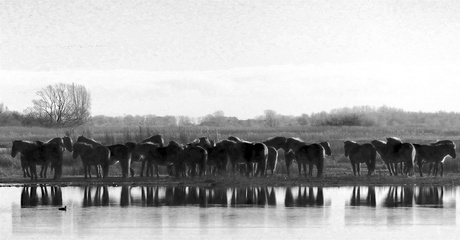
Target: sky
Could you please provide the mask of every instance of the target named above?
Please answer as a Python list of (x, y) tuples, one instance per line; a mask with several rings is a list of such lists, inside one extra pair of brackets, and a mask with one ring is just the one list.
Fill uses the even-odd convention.
[(267, 108), (284, 115), (299, 115), (345, 107), (368, 105), (378, 107), (384, 105), (411, 111), (435, 112), (440, 111), (460, 112), (459, 96), (460, 80), (460, 1), (420, 1), (324, 0), (290, 1), (268, 0), (264, 1), (206, 0), (197, 1), (84, 0), (64, 1), (0, 0), (0, 101), (11, 110), (21, 111), (32, 106), (32, 100), (38, 98), (36, 92), (47, 85), (62, 82), (83, 84), (92, 94), (92, 115), (122, 116), (151, 114), (199, 117), (220, 110), (226, 115), (246, 119), (262, 115)]

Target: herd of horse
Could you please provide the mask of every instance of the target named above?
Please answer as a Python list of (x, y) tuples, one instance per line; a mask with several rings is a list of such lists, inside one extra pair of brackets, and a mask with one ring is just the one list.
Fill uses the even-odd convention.
[[(265, 176), (269, 172), (274, 173), (278, 164), (278, 155), (284, 152), (287, 174), (290, 175), (290, 167), (295, 160), (297, 164), (300, 176), (303, 170), (305, 176), (312, 175), (314, 165), (317, 170), (317, 177), (323, 176), (325, 156), (331, 156), (331, 145), (327, 142), (309, 144), (298, 138), (274, 137), (262, 142), (249, 142), (233, 136), (219, 142), (215, 142), (205, 137), (201, 137), (187, 144), (170, 141), (166, 146), (162, 135), (155, 135), (140, 142), (128, 142), (124, 144), (104, 145), (96, 140), (80, 136), (73, 142), (69, 134), (65, 136), (54, 138), (46, 142), (17, 140), (12, 142), (11, 155), (14, 159), (19, 152), (24, 177), (37, 178), (36, 165), (42, 165), (40, 176), (45, 178), (48, 166), (54, 169), (54, 180), (62, 176), (63, 155), (65, 151), (72, 152), (73, 159), (81, 159), (84, 169), (85, 178), (91, 177), (91, 168), (95, 168), (98, 179), (108, 177), (109, 166), (119, 162), (123, 178), (134, 177), (135, 173), (131, 166), (132, 162), (138, 161), (142, 163), (139, 176), (143, 177), (145, 168), (145, 176), (159, 177), (159, 166), (167, 166), (169, 176), (183, 177), (210, 174), (222, 174), (227, 171), (227, 166), (231, 167), (233, 173), (240, 172), (248, 176)], [(443, 176), (443, 162), (448, 155), (456, 159), (456, 144), (450, 140), (442, 140), (428, 145), (403, 142), (399, 138), (390, 137), (387, 141), (375, 140), (369, 143), (359, 144), (353, 141), (344, 141), (344, 155), (350, 159), (354, 175), (360, 175), (360, 166), (362, 162), (366, 164), (369, 176), (375, 171), (377, 152), (387, 167), (390, 175), (397, 175), (399, 170), (401, 174), (413, 175), (415, 171), (415, 165), (419, 167), (420, 176), (423, 176), (422, 168), (425, 163), (429, 163), (434, 172), (437, 176), (439, 165), (441, 170), (439, 175)], [(310, 168), (307, 174), (307, 164)]]

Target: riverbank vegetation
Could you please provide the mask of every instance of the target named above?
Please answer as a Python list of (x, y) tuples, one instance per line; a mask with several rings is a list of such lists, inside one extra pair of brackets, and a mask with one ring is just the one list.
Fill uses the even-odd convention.
[[(155, 134), (161, 134), (167, 143), (172, 140), (182, 143), (188, 143), (199, 137), (207, 137), (216, 141), (226, 139), (230, 136), (236, 136), (251, 141), (262, 141), (275, 136), (298, 137), (307, 142), (315, 142), (328, 141), (331, 145), (332, 155), (326, 158), (324, 178), (352, 175), (351, 165), (348, 159), (344, 157), (343, 140), (354, 140), (362, 143), (377, 139), (385, 140), (387, 136), (396, 136), (407, 142), (418, 143), (429, 143), (441, 139), (451, 139), (458, 145), (460, 141), (460, 131), (450, 127), (442, 128), (414, 127), (402, 126), (396, 127), (330, 126), (296, 126), (272, 128), (268, 127), (251, 128), (247, 127), (204, 127), (200, 126), (174, 127), (126, 126), (122, 127), (114, 126), (82, 126), (72, 129), (72, 137), (74, 141), (81, 135), (92, 138), (105, 144), (124, 143), (128, 141), (139, 141)], [(13, 159), (10, 155), (11, 141), (16, 139), (27, 140), (46, 140), (56, 137), (62, 137), (67, 129), (63, 129), (36, 127), (0, 127), (0, 177), (19, 177), (22, 173), (20, 166), (19, 159)], [(65, 152), (64, 157), (64, 163), (63, 176), (81, 176), (83, 172), (83, 167), (80, 160), (73, 159), (70, 153)], [(446, 173), (460, 173), (460, 167), (458, 160), (447, 157), (445, 164)], [(382, 176), (389, 175), (382, 160), (378, 158), (377, 163), (376, 175)], [(286, 169), (283, 154), (280, 155), (276, 173), (280, 175), (286, 175)], [(119, 176), (121, 172), (119, 165), (111, 166), (110, 176)], [(297, 165), (293, 164), (290, 169), (294, 176), (297, 176)], [(134, 171), (139, 172), (140, 163), (134, 161), (133, 165)], [(161, 168), (161, 172), (166, 175), (166, 169)]]

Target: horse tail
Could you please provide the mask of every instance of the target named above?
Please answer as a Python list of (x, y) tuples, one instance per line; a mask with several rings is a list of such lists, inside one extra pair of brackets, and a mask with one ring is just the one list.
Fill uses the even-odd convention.
[(321, 177), (323, 173), (324, 163), (326, 154), (326, 150), (325, 149), (322, 145), (318, 144), (318, 148), (319, 148), (318, 154), (316, 158), (317, 164), (317, 177)]
[(410, 171), (410, 175), (416, 174), (415, 173), (415, 164), (417, 153), (415, 146), (412, 144), (410, 144), (411, 150), (411, 156), (410, 161), (411, 159), (411, 165), (413, 165), (409, 167), (411, 167)]

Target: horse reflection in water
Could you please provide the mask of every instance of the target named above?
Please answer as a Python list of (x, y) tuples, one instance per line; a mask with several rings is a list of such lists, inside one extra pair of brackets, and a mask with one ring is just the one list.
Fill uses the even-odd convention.
[(268, 187), (249, 187), (245, 188), (232, 188), (231, 191), (232, 195), (231, 200), (231, 206), (235, 207), (248, 206), (263, 206), (267, 205), (271, 206), (276, 205), (276, 198), (273, 187), (269, 192)]
[[(276, 198), (274, 188), (260, 187), (236, 188), (215, 188), (193, 187), (137, 187), (123, 186), (121, 190), (121, 195), (120, 202), (121, 206), (135, 205), (146, 206), (186, 206), (215, 207), (228, 207), (226, 206), (238, 207), (276, 205)], [(131, 190), (136, 188), (140, 189), (140, 197), (135, 191), (131, 195)]]
[(298, 191), (297, 198), (294, 197), (293, 193), (292, 188), (288, 187), (287, 189), (286, 187), (285, 206), (288, 207), (297, 207), (318, 206), (322, 206), (324, 205), (324, 201), (323, 188), (321, 187), (317, 187), (316, 196), (314, 193), (314, 187), (300, 187), (299, 186)]
[(415, 196), (415, 201), (417, 205), (421, 205), (425, 207), (429, 207), (442, 208), (443, 206), (444, 187), (424, 186), (419, 186), (418, 189), (417, 193)]
[[(61, 188), (56, 186), (47, 187), (46, 185), (34, 185), (32, 186), (27, 186), (23, 187), (21, 194), (21, 207), (34, 207), (39, 205), (46, 206), (50, 205), (53, 206), (58, 206), (62, 205), (62, 195)], [(36, 192), (39, 187), (40, 191), (40, 194)], [(48, 192), (48, 188), (50, 189)]]
[(391, 187), (390, 187), (386, 196), (384, 200), (383, 206), (386, 207), (390, 208), (399, 207), (411, 207), (413, 206), (414, 194), (414, 187), (404, 186), (393, 186)]
[(367, 187), (367, 194), (365, 198), (361, 198), (361, 189), (366, 187), (364, 187), (354, 186), (353, 188), (352, 195), (350, 203), (350, 206), (363, 206), (376, 207), (376, 197), (375, 188), (376, 187), (372, 186)]
[(108, 186), (85, 186), (84, 188), (83, 207), (100, 206), (108, 206), (109, 204), (109, 195)]

